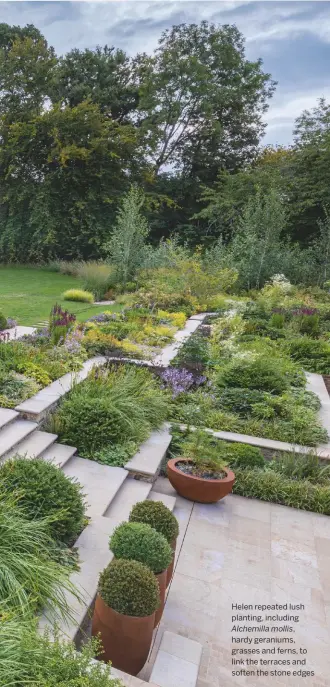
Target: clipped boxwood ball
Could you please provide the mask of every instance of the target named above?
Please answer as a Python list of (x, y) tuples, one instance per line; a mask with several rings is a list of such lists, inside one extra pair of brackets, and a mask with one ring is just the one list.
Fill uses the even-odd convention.
[(147, 524), (135, 522), (125, 522), (118, 526), (114, 531), (111, 537), (109, 546), (114, 555), (118, 559), (123, 558), (138, 561), (146, 565), (156, 574), (163, 572), (170, 564), (172, 559), (172, 551), (170, 546), (163, 535), (159, 534), (157, 531)]
[(145, 500), (141, 502), (136, 503), (132, 509), (129, 518), (130, 522), (141, 522), (149, 525), (165, 537), (168, 542), (171, 543), (177, 538), (179, 532), (178, 521), (169, 509), (160, 501)]
[(99, 593), (104, 602), (115, 611), (125, 615), (137, 617), (143, 617), (151, 615), (158, 607), (160, 602), (158, 582), (154, 574), (148, 567), (137, 561), (121, 559), (114, 559), (101, 574), (99, 580)]
[(253, 467), (262, 468), (265, 466), (265, 459), (260, 449), (256, 447), (245, 444), (235, 443), (228, 446), (228, 460), (231, 466), (231, 467), (248, 468), (255, 468)]
[(73, 544), (83, 528), (85, 523), (85, 505), (81, 486), (66, 475), (54, 465), (38, 458), (28, 460), (20, 456), (7, 461), (0, 468), (0, 493), (16, 493), (19, 498), (19, 504), (24, 510), (26, 517), (32, 519), (50, 517), (54, 519), (49, 523), (49, 534), (55, 540), (69, 545)]

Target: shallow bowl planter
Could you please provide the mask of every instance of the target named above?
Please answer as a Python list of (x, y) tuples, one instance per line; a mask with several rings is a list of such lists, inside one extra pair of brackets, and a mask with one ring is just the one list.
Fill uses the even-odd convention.
[(104, 651), (100, 656), (101, 660), (107, 662), (111, 661), (112, 665), (116, 668), (131, 675), (136, 676), (142, 669), (147, 660), (152, 640), (153, 631), (155, 623), (155, 613), (149, 616), (139, 617), (125, 615), (117, 612), (105, 604), (102, 598), (98, 595), (96, 599), (92, 624), (92, 635), (96, 637), (99, 633)]
[(168, 479), (179, 495), (189, 500), (204, 503), (214, 503), (223, 498), (231, 492), (236, 477), (232, 471), (225, 469), (226, 477), (219, 479), (206, 479), (185, 473), (176, 466), (178, 462), (183, 463), (191, 463), (192, 461), (181, 457), (169, 460), (167, 464), (167, 471)]

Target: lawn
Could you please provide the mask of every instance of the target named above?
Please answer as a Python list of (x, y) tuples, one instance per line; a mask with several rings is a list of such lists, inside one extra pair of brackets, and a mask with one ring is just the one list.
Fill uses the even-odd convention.
[(81, 287), (80, 280), (74, 277), (64, 275), (37, 268), (19, 267), (5, 267), (0, 267), (0, 309), (6, 317), (12, 317), (21, 325), (33, 326), (47, 321), (52, 307), (56, 302), (77, 315), (77, 319), (81, 321), (99, 312), (110, 309), (119, 310), (118, 306), (95, 306), (84, 303), (76, 303), (65, 301), (61, 298), (62, 293), (68, 289)]

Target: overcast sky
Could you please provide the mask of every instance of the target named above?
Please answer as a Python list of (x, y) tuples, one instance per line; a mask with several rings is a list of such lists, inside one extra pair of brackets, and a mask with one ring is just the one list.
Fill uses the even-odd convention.
[(75, 47), (82, 49), (107, 44), (122, 48), (131, 54), (141, 51), (152, 52), (162, 31), (174, 24), (198, 22), (203, 19), (219, 23), (236, 24), (246, 38), (246, 54), (251, 60), (261, 56), (265, 68), (279, 84), (266, 117), (268, 124), (265, 143), (291, 143), (293, 122), (303, 109), (313, 107), (322, 95), (330, 100), (330, 2), (308, 1), (299, 0), (295, 2), (277, 1), (264, 2), (204, 0), (196, 2), (188, 0), (165, 1), (153, 0), (105, 0), (98, 2), (32, 2), (22, 1), (0, 2), (0, 21), (23, 26), (28, 23), (36, 25), (60, 55)]

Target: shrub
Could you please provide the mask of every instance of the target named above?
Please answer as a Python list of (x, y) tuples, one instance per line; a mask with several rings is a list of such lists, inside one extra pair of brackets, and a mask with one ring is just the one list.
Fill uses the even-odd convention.
[(32, 622), (27, 622), (18, 616), (5, 616), (0, 619), (0, 682), (2, 686), (22, 687), (26, 685), (32, 685), (40, 687), (88, 687), (122, 687), (122, 682), (111, 676), (110, 667), (105, 668), (102, 662), (92, 660), (95, 656), (102, 655), (102, 647), (100, 641), (96, 639), (85, 641), (78, 653), (73, 642), (60, 640), (57, 635), (53, 637), (46, 634), (42, 637), (37, 631), (36, 624)]
[(93, 293), (79, 289), (71, 289), (66, 291), (65, 291), (62, 296), (64, 300), (78, 302), (94, 303), (94, 297)]
[(108, 444), (118, 444), (128, 441), (141, 442), (148, 436), (152, 428), (158, 428), (168, 416), (168, 398), (153, 375), (147, 370), (123, 366), (93, 371), (87, 380), (76, 386), (64, 400), (55, 414), (55, 428), (62, 441), (77, 447), (81, 455), (93, 458), (94, 452), (100, 450)]
[(245, 468), (264, 467), (265, 463), (265, 460), (259, 448), (245, 444), (235, 443), (231, 444), (226, 444), (228, 459), (232, 468)]
[(253, 389), (229, 387), (230, 388), (221, 389), (219, 394), (217, 397), (218, 405), (222, 408), (231, 412), (239, 413), (241, 416), (245, 417), (251, 414), (252, 410), (254, 404), (260, 403), (265, 401), (266, 393), (258, 390), (259, 389)]
[(147, 524), (139, 522), (124, 522), (115, 529), (110, 539), (109, 547), (117, 559), (121, 558), (138, 561), (146, 565), (156, 574), (160, 573), (168, 567), (172, 559), (172, 551), (170, 546), (164, 536)]
[(0, 312), (0, 331), (6, 329), (7, 325), (7, 320), (1, 311)]
[(160, 501), (155, 501), (147, 500), (142, 502), (136, 503), (131, 512), (129, 518), (130, 522), (141, 522), (149, 525), (152, 527), (165, 537), (168, 542), (171, 543), (177, 538), (179, 532), (178, 521), (170, 510)]
[(98, 591), (104, 602), (115, 611), (124, 615), (139, 617), (144, 617), (153, 614), (158, 607), (160, 602), (159, 597), (159, 590), (158, 583), (152, 571), (145, 565), (137, 561), (120, 559), (112, 561), (100, 576)]
[(187, 318), (186, 317), (185, 313), (181, 312), (176, 312), (172, 313), (165, 310), (157, 310), (157, 317), (160, 321), (171, 324), (176, 327), (180, 329), (184, 327)]
[(266, 357), (259, 356), (253, 359), (247, 358), (235, 359), (227, 365), (218, 377), (218, 382), (221, 386), (238, 387), (244, 387), (261, 391), (268, 391), (275, 394), (280, 394), (289, 387), (289, 379), (279, 368), (279, 360)]
[(69, 478), (54, 465), (45, 461), (38, 459), (27, 460), (21, 456), (7, 461), (0, 468), (0, 489), (5, 493), (17, 493), (20, 505), (22, 506), (27, 517), (32, 520), (36, 518), (49, 518), (49, 532), (53, 539), (65, 543), (72, 544), (84, 526), (85, 510), (80, 485)]
[(82, 281), (83, 287), (86, 291), (93, 292), (95, 299), (99, 300), (103, 298), (106, 293), (114, 283), (114, 271), (112, 266), (104, 263), (92, 262), (82, 263), (78, 270), (78, 275)]
[(37, 393), (40, 387), (38, 385), (33, 379), (29, 379), (22, 375), (17, 374), (14, 372), (7, 372), (0, 370), (0, 406), (11, 408), (15, 408), (18, 404)]
[(66, 596), (68, 591), (77, 596), (74, 586), (69, 582), (70, 569), (62, 566), (54, 559), (59, 556), (59, 552), (49, 534), (48, 522), (43, 520), (28, 520), (12, 498), (3, 496), (0, 500), (0, 607), (2, 611), (6, 610), (17, 609), (24, 615), (31, 616), (38, 610), (47, 607), (50, 613), (56, 618), (69, 616), (69, 608)]
[(328, 374), (330, 370), (330, 343), (320, 340), (316, 340), (305, 336), (290, 340), (285, 344), (285, 348), (288, 352), (293, 360), (299, 362), (305, 370), (322, 374)]
[(183, 457), (192, 461), (194, 471), (197, 475), (203, 472), (210, 472), (216, 474), (222, 472), (227, 463), (224, 458), (223, 445), (221, 444), (207, 432), (202, 430), (196, 430), (189, 435), (186, 441), (183, 442), (181, 448)]
[(284, 505), (295, 508), (330, 515), (330, 486), (315, 485), (306, 480), (300, 480), (290, 479), (277, 472), (268, 469), (262, 470), (256, 468), (252, 470), (235, 470), (236, 480), (233, 488), (233, 492), (239, 495), (251, 498), (255, 498)]

